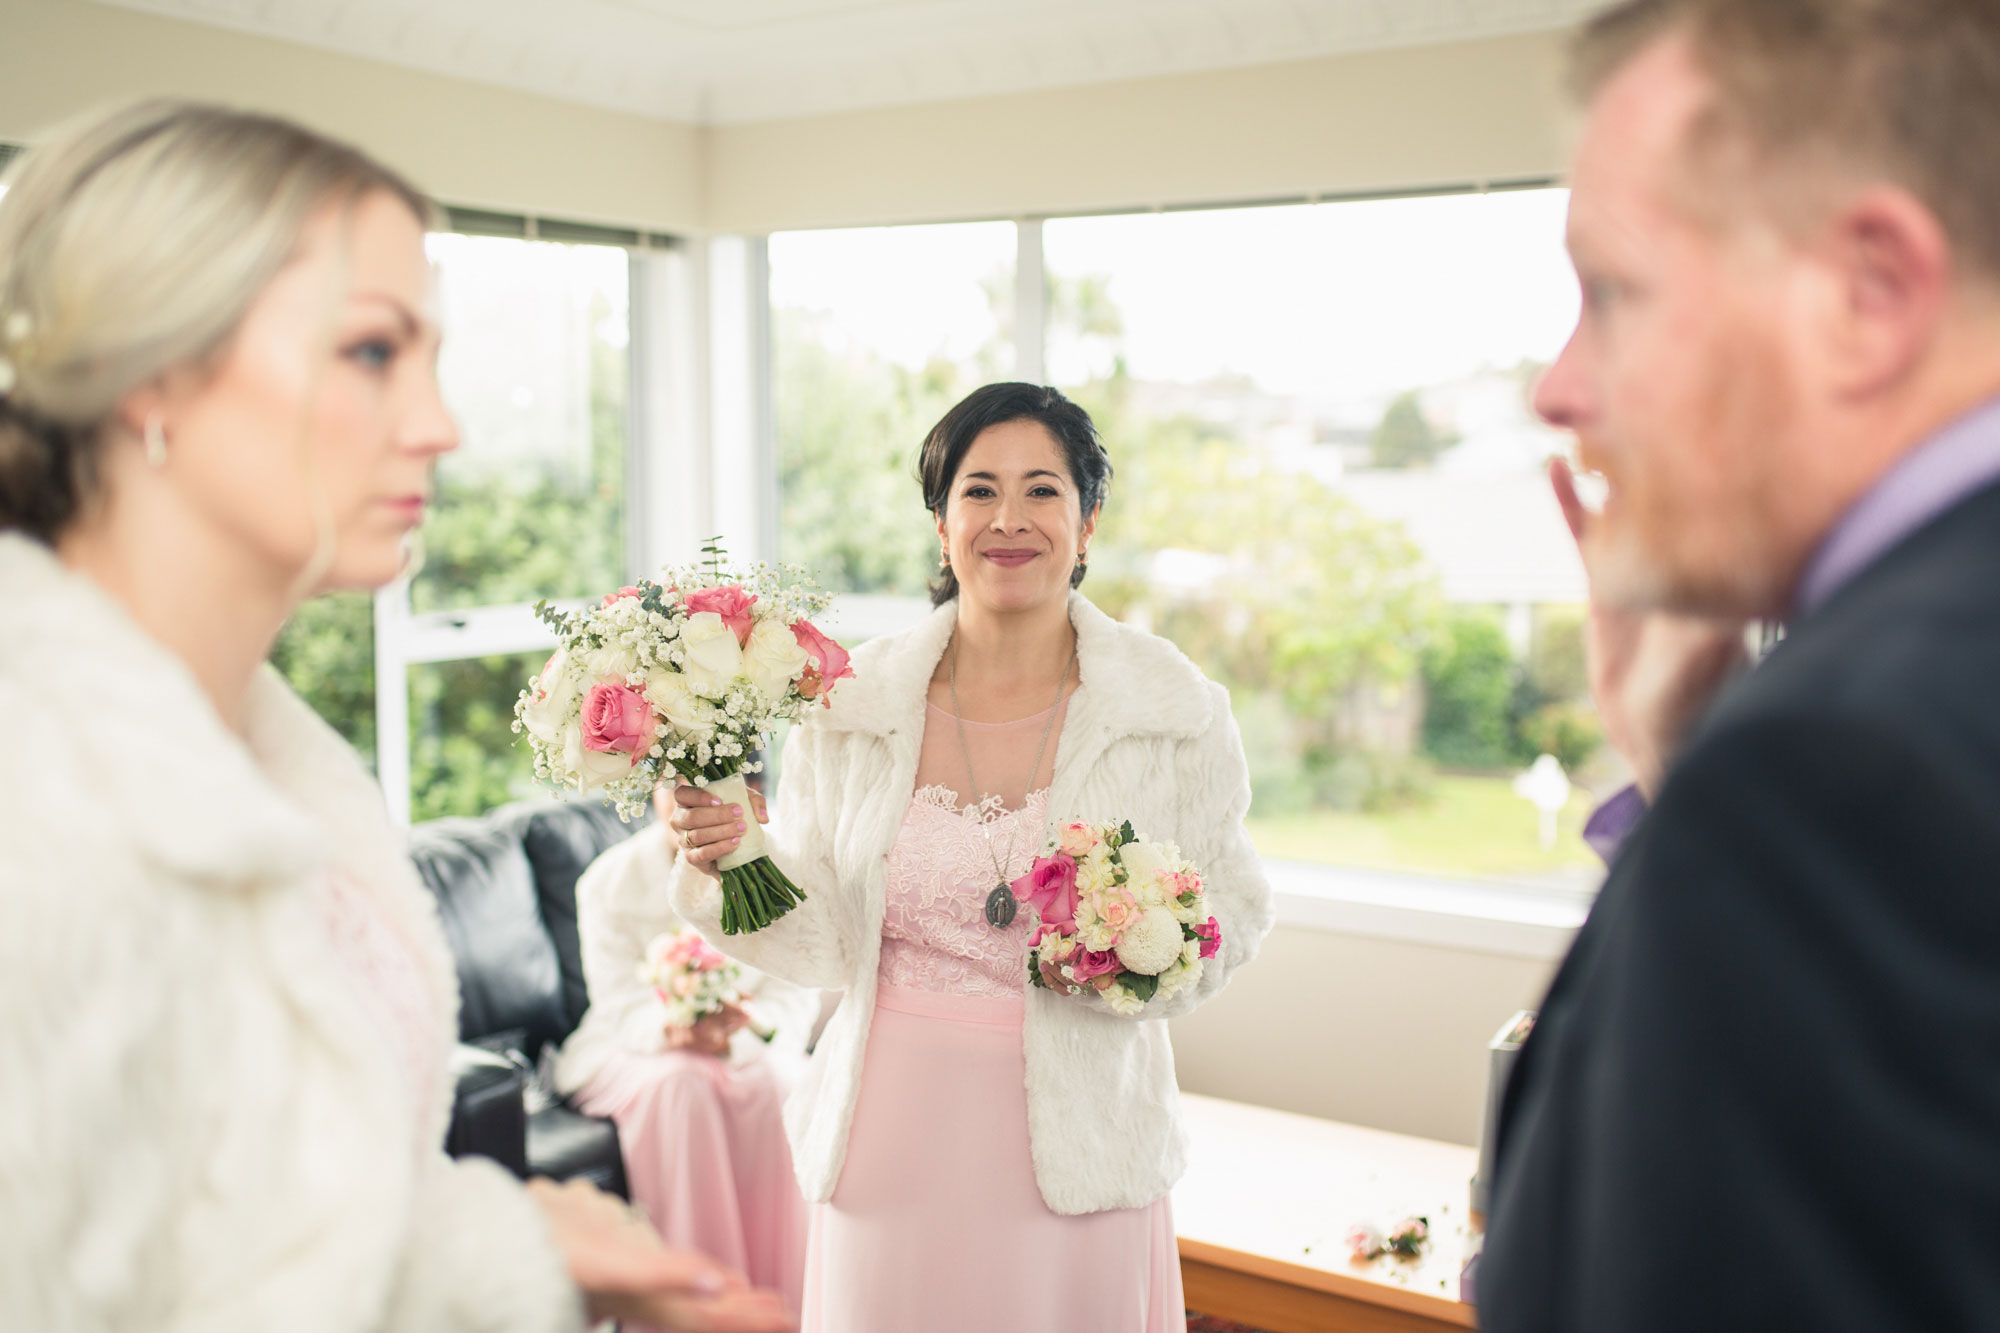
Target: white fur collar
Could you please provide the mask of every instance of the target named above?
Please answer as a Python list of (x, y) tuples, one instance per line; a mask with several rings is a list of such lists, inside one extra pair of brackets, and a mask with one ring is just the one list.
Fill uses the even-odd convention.
[[(1077, 635), (1080, 687), (1071, 702), (1065, 732), (1100, 732), (1109, 737), (1145, 734), (1190, 737), (1201, 734), (1209, 725), (1214, 704), (1207, 679), (1176, 647), (1166, 640), (1113, 620), (1074, 591), (1069, 598), (1069, 615)], [(839, 685), (833, 705), (813, 723), (834, 730), (893, 736), (900, 731), (920, 736), (929, 684), (956, 625), (957, 603), (951, 601), (908, 630), (866, 643), (854, 655), (855, 677)]]
[[(102, 807), (120, 826), (106, 833), (127, 840), (169, 873), (226, 888), (290, 880), (332, 857), (329, 827), (381, 817), (379, 790), (348, 747), (267, 667), (254, 679), (246, 704), (244, 738), (226, 727), (183, 662), (144, 632), (117, 602), (90, 580), (63, 567), (47, 547), (18, 534), (0, 533), (0, 682), (42, 717), (29, 720), (52, 731), (101, 785)], [(342, 837), (341, 858), (372, 877), (382, 866), (380, 836), (358, 845)]]

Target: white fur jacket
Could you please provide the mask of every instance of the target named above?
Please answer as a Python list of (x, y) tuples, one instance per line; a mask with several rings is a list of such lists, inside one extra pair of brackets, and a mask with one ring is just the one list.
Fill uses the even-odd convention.
[(537, 1210), (514, 1180), (489, 1162), (451, 1162), (440, 1150), (452, 1094), (443, 1068), (415, 1110), (403, 1066), (342, 972), (306, 889), (333, 864), (371, 891), (421, 958), (444, 1052), (456, 1037), (457, 984), (443, 934), (374, 783), (351, 750), (267, 669), (251, 688), (245, 741), (224, 726), (189, 672), (103, 593), (23, 536), (0, 533), (0, 717), (9, 740), (0, 773), (0, 1328), (47, 1333), (289, 1330), (318, 1333), (581, 1329), (583, 1308)]
[[(1251, 799), (1246, 764), (1227, 696), (1167, 641), (1111, 620), (1081, 596), (1071, 595), (1070, 614), (1077, 636), (1081, 685), (1072, 696), (1059, 741), (1050, 799), (1052, 819), (1129, 820), (1149, 836), (1174, 841), (1204, 872), (1223, 944), (1195, 986), (1148, 1005), (1141, 1017), (1118, 1017), (1094, 997), (1074, 997), (1025, 986), (1024, 1047), (1032, 1156), (1042, 1198), (1054, 1212), (1070, 1215), (1146, 1205), (1167, 1192), (1184, 1171), (1186, 1151), (1166, 1019), (1188, 1012), (1220, 991), (1236, 968), (1253, 958), (1272, 921), (1270, 890), (1242, 821)], [(801, 1187), (813, 1201), (830, 1200), (840, 1177), (873, 1013), (885, 902), (886, 859), (912, 800), (930, 682), (957, 619), (950, 603), (910, 630), (863, 645), (832, 706), (792, 733), (787, 742), (772, 830), (775, 858), (807, 895), (805, 902), (761, 932), (726, 937), (719, 932), (720, 891), (713, 879), (683, 865), (673, 880), (677, 906), (718, 947), (777, 976), (847, 992), (786, 1112)]]
[[(670, 881), (677, 854), (664, 825), (654, 824), (606, 850), (583, 872), (576, 885), (578, 926), (590, 1007), (576, 1030), (564, 1043), (556, 1062), (554, 1080), (557, 1091), (573, 1096), (619, 1055), (652, 1055), (666, 1050), (665, 1006), (639, 972), (653, 938), (683, 926), (670, 905)], [(768, 1048), (749, 1031), (738, 1032), (732, 1044), (732, 1064), (767, 1058), (775, 1064), (781, 1078), (794, 1079), (803, 1064), (821, 1006), (819, 993), (746, 967), (741, 988), (753, 1019), (777, 1032)]]

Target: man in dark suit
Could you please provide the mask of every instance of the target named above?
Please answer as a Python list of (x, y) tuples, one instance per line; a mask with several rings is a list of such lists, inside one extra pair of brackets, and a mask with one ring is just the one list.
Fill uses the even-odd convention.
[[(1608, 483), (1601, 510), (1578, 504), (1566, 466), (1554, 472), (1592, 578), (1594, 682), (1607, 725), (1650, 799), (1548, 996), (1506, 1093), (1479, 1302), (1489, 1330), (2000, 1329), (2000, 0), (1630, 0), (1589, 26), (1576, 52), (1586, 120), (1575, 160), (1569, 242), (1585, 295), (1576, 335), (1537, 390), (1537, 409), (1578, 436), (1580, 460)], [(1782, 618), (1789, 636), (1754, 672), (1737, 671), (1743, 622)]]

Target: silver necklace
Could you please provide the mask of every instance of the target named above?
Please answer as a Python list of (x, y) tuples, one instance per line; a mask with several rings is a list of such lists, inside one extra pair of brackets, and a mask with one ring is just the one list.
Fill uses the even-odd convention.
[[(985, 901), (984, 914), (990, 925), (997, 929), (1004, 929), (1012, 923), (1018, 910), (1018, 902), (1007, 881), (1006, 867), (1013, 859), (1019, 832), (1018, 822), (1011, 832), (1005, 858), (994, 858), (991, 837), (985, 839), (989, 859), (993, 860), (997, 883)], [(956, 685), (957, 640), (954, 635), (949, 666), (949, 681), (955, 721), (970, 785), (978, 807), (984, 807), (985, 797), (975, 774)], [(1076, 665), (1077, 651), (1073, 644), (1072, 654), (1066, 665), (1027, 781), (1030, 785), (1038, 775), (1070, 675)]]

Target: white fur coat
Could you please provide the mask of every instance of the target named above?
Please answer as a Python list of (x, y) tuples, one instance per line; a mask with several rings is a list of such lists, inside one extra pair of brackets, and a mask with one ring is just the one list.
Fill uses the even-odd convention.
[[(1039, 1190), (1052, 1211), (1069, 1215), (1146, 1205), (1167, 1192), (1184, 1171), (1186, 1153), (1166, 1019), (1189, 1011), (1219, 992), (1235, 969), (1254, 956), (1272, 921), (1270, 890), (1242, 822), (1251, 798), (1247, 769), (1226, 694), (1165, 640), (1114, 621), (1074, 594), (1069, 609), (1077, 635), (1081, 685), (1071, 698), (1059, 743), (1050, 800), (1052, 819), (1129, 820), (1149, 837), (1173, 840), (1203, 871), (1224, 942), (1198, 983), (1127, 1019), (1096, 1000), (1027, 987), (1024, 1036), (1030, 1141)], [(955, 626), (956, 605), (949, 604), (909, 631), (863, 645), (833, 707), (794, 731), (787, 742), (772, 833), (776, 859), (808, 898), (764, 931), (727, 937), (719, 932), (720, 892), (713, 879), (683, 865), (673, 880), (677, 907), (719, 947), (764, 970), (804, 985), (847, 990), (786, 1113), (802, 1189), (813, 1201), (829, 1200), (840, 1178), (873, 1013), (885, 902), (886, 859), (913, 796), (929, 683)]]
[(514, 1180), (487, 1161), (451, 1162), (440, 1150), (451, 1097), (444, 1069), (415, 1115), (398, 1056), (368, 1016), (327, 944), (305, 889), (332, 864), (372, 891), (421, 956), (446, 1052), (456, 1033), (457, 985), (443, 935), (372, 780), (351, 750), (267, 669), (251, 688), (246, 741), (225, 728), (189, 672), (92, 583), (63, 569), (42, 545), (0, 533), (0, 716), (8, 741), (0, 771), (0, 1328), (52, 1333), (282, 1329), (311, 1333), (581, 1329), (584, 1311), (537, 1210)]

